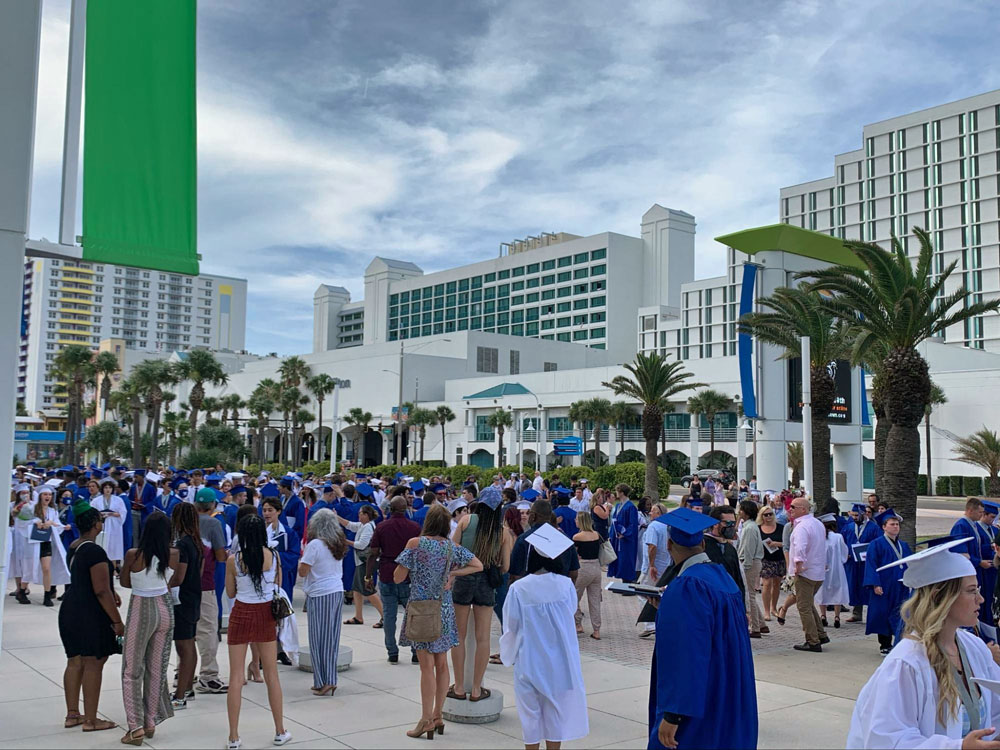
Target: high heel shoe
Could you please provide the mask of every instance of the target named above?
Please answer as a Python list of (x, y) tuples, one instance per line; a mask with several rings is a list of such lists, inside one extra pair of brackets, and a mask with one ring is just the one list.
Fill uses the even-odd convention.
[(786, 618), (785, 617), (786, 611), (784, 607), (780, 607), (775, 614), (775, 618), (778, 624), (784, 626), (786, 622)]
[(430, 740), (434, 739), (436, 729), (436, 725), (433, 719), (424, 721), (426, 720), (420, 719), (414, 729), (406, 732), (407, 737), (416, 738), (426, 734), (426, 738)]
[(253, 664), (247, 666), (247, 672), (246, 676), (247, 680), (256, 683), (263, 683), (263, 677), (253, 677)]
[(840, 618), (836, 617), (834, 620), (834, 628), (840, 628), (841, 626)]
[(444, 734), (445, 724), (442, 717), (440, 715), (434, 717), (433, 720), (435, 722), (435, 726), (437, 734), (442, 735)]
[(140, 729), (132, 730), (128, 731), (121, 739), (121, 743), (136, 746), (141, 746), (146, 736), (144, 731), (141, 727)]

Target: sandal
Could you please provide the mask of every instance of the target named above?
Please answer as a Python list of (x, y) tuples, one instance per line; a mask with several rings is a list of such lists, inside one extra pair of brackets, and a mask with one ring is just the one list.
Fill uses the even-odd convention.
[(377, 623), (373, 625), (374, 630), (375, 629), (382, 629), (383, 627), (383, 621), (381, 618)]
[(98, 719), (88, 728), (86, 721), (84, 722), (82, 730), (84, 732), (91, 732), (109, 730), (117, 727), (116, 723), (106, 720)]
[(457, 700), (466, 700), (468, 697), (467, 693), (464, 692), (461, 694), (456, 693), (454, 684), (450, 685), (446, 694), (446, 697), (451, 698)]
[(355, 617), (353, 617), (343, 622), (344, 625), (362, 625), (364, 624), (362, 620), (359, 620)]
[(72, 728), (84, 723), (84, 719), (83, 715), (77, 712), (67, 713), (64, 722), (64, 728)]
[(136, 746), (141, 746), (146, 736), (144, 729), (140, 728), (135, 730), (129, 730), (121, 739), (121, 744), (126, 744)]
[(492, 654), (489, 658), (489, 664), (499, 665), (503, 664), (499, 654)]
[(775, 614), (775, 618), (778, 624), (784, 626), (786, 622), (786, 618), (785, 617), (786, 611), (784, 607), (779, 607), (778, 611)]
[(474, 697), (470, 694), (468, 697), (469, 702), (477, 702), (482, 700), (487, 699), (491, 696), (491, 691), (483, 686), (480, 691), (480, 695), (478, 697)]
[[(601, 638), (598, 634), (591, 633), (589, 637), (595, 640), (601, 640)], [(649, 632), (654, 632), (655, 634), (655, 631), (651, 631)]]

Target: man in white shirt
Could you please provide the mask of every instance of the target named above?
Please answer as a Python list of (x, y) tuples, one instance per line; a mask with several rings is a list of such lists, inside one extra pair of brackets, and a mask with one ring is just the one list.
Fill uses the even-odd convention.
[(570, 502), (570, 508), (576, 512), (583, 512), (589, 510), (589, 502), (586, 498), (586, 492), (583, 485), (579, 485), (576, 489), (573, 497)]
[(788, 512), (793, 528), (790, 539), (789, 562), (795, 577), (794, 590), (796, 598), (796, 606), (800, 616), (806, 640), (805, 644), (796, 644), (793, 648), (801, 651), (822, 652), (822, 645), (830, 641), (814, 605), (814, 597), (823, 582), (826, 563), (826, 531), (824, 525), (810, 513), (810, 502), (804, 497), (797, 497), (792, 502)]
[(586, 502), (588, 508), (593, 493), (589, 489), (588, 485), (588, 481), (585, 477), (580, 479), (580, 484), (583, 489), (583, 498)]
[(534, 477), (532, 483), (532, 489), (537, 492), (541, 492), (543, 488), (543, 479), (542, 475), (540, 471), (536, 470), (534, 473)]

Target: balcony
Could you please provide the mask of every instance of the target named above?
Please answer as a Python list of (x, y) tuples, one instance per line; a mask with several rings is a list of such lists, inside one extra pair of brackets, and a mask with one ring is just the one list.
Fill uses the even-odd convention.
[[(663, 429), (657, 441), (662, 442), (686, 445), (690, 443), (690, 429)], [(548, 442), (568, 437), (582, 437), (590, 444), (593, 439), (593, 430), (588, 430), (582, 433), (578, 430), (549, 430), (544, 434)], [(722, 443), (736, 443), (739, 428), (716, 428), (715, 433), (715, 442), (717, 447)], [(469, 442), (496, 442), (496, 434), (492, 431), (477, 431), (475, 427), (467, 427), (467, 433)], [(623, 440), (627, 443), (644, 443), (642, 429), (630, 428), (623, 431), (624, 435), (616, 434), (615, 442)], [(699, 428), (699, 444), (708, 444), (711, 438), (709, 428)], [(523, 442), (528, 443), (537, 442), (536, 430), (526, 429), (523, 433)], [(600, 432), (600, 440), (605, 444), (610, 438), (610, 431), (603, 428)], [(745, 434), (747, 442), (753, 442), (753, 432), (751, 428), (747, 428)], [(512, 429), (507, 428), (504, 436), (505, 442)]]

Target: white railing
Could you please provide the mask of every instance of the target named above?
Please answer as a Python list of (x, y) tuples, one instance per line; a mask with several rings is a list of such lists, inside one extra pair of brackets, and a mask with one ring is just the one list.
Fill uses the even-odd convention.
[[(593, 441), (593, 430), (582, 431), (581, 430), (549, 430), (542, 433), (548, 442), (568, 437), (583, 437), (591, 446)], [(669, 443), (690, 444), (690, 429), (684, 428), (663, 429), (657, 440)], [(641, 428), (629, 428), (615, 433), (615, 442), (623, 440), (627, 443), (643, 443), (644, 439)], [(739, 428), (715, 428), (715, 444), (736, 442)], [(477, 434), (476, 427), (468, 427), (468, 438), (469, 442), (496, 442), (495, 432)], [(538, 442), (536, 430), (525, 429), (522, 434), (522, 439), (525, 444)], [(709, 444), (712, 431), (708, 428), (699, 428), (698, 444)], [(601, 430), (601, 444), (606, 444), (610, 438), (610, 430)], [(746, 428), (746, 440), (751, 443), (753, 439), (752, 429)]]

